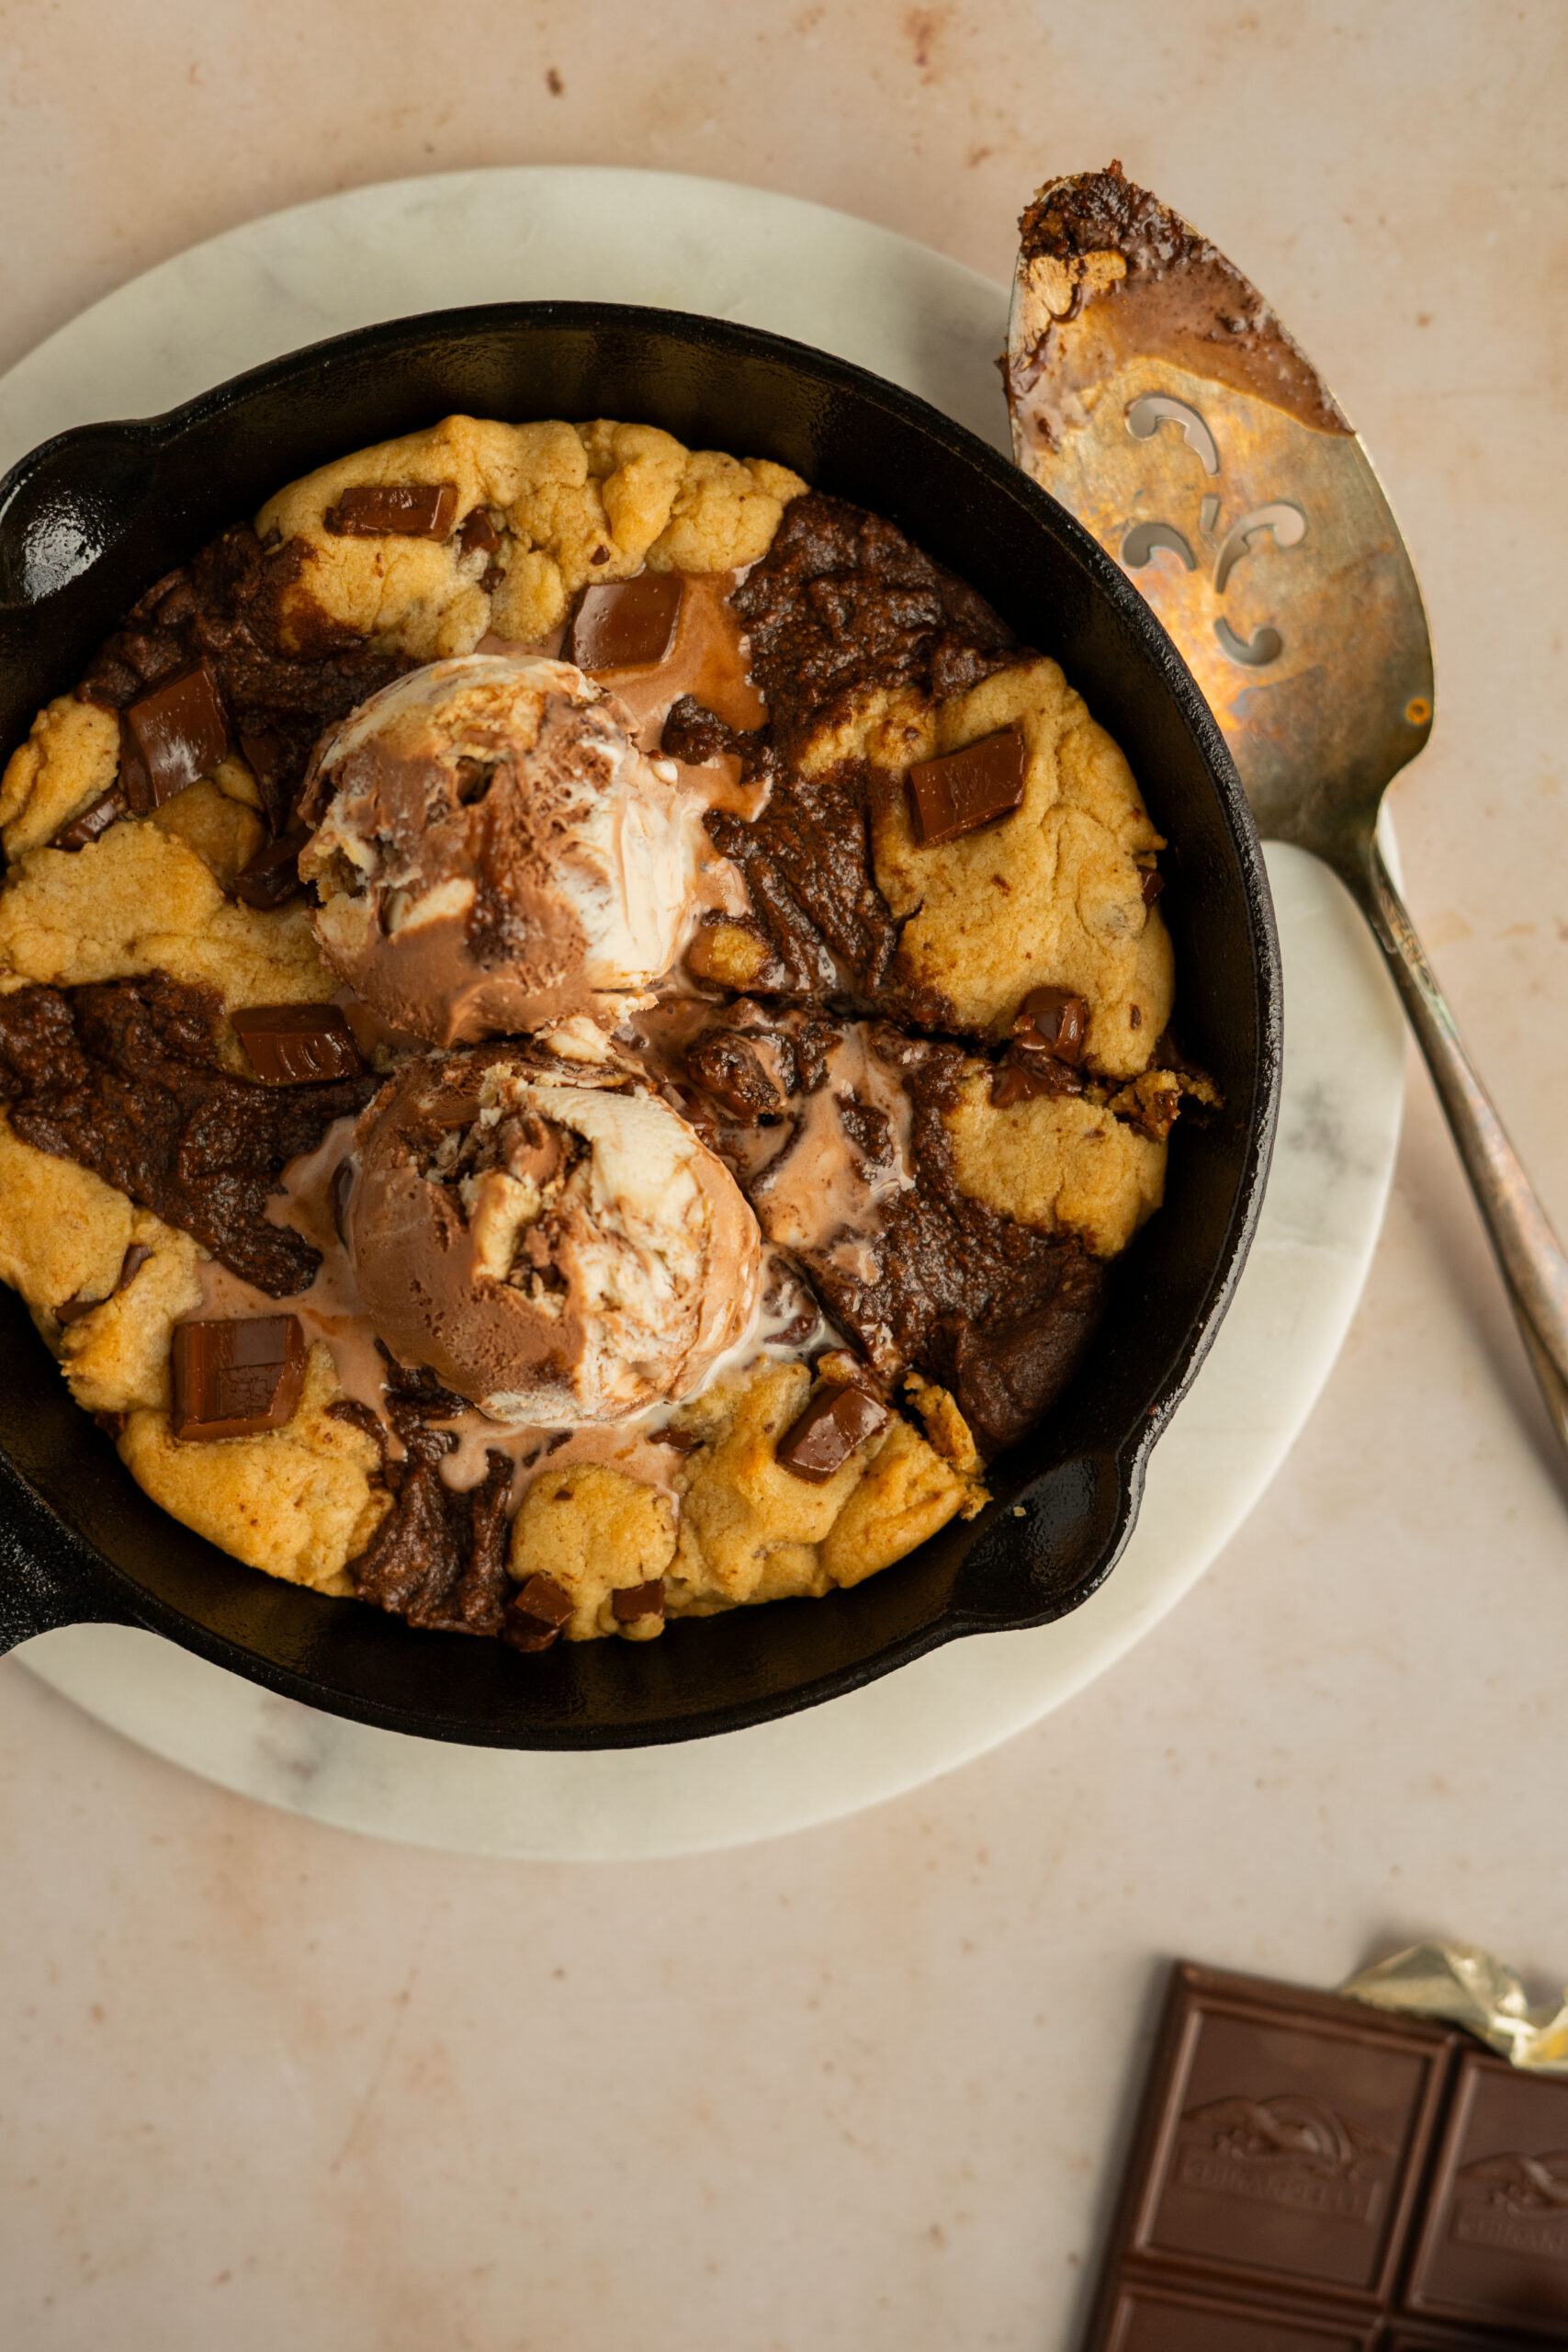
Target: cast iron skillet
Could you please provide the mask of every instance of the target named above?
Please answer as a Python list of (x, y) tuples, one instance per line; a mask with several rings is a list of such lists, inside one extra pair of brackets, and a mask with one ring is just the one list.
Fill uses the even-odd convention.
[(1175, 934), (1183, 1041), (1219, 1080), (1226, 1110), (1208, 1129), (1178, 1131), (1165, 1207), (1114, 1272), (1109, 1311), (1090, 1357), (1048, 1423), (995, 1468), (993, 1507), (852, 1592), (672, 1625), (656, 1645), (596, 1642), (524, 1658), (499, 1642), (417, 1632), (362, 1604), (304, 1593), (240, 1566), (146, 1499), (64, 1386), (15, 1293), (0, 1289), (0, 1647), (73, 1621), (120, 1622), (151, 1628), (238, 1674), (321, 1708), (417, 1736), (501, 1747), (572, 1748), (656, 1744), (742, 1727), (847, 1691), (960, 1634), (1043, 1623), (1078, 1606), (1111, 1569), (1132, 1530), (1149, 1451), (1215, 1334), (1258, 1217), (1280, 1085), (1280, 967), (1268, 888), (1254, 827), (1220, 735), (1172, 644), (1124, 577), (1071, 517), (980, 441), (919, 401), (852, 366), (761, 332), (653, 309), (536, 302), (452, 311), (361, 330), (270, 363), (157, 420), (83, 427), (42, 446), (0, 483), (0, 757), (10, 752), (43, 701), (67, 687), (140, 592), (279, 486), (332, 458), (459, 412), (509, 419), (617, 417), (658, 423), (688, 444), (769, 457), (887, 516), (986, 595), (1027, 642), (1055, 656), (1128, 753), (1169, 847), (1163, 907)]

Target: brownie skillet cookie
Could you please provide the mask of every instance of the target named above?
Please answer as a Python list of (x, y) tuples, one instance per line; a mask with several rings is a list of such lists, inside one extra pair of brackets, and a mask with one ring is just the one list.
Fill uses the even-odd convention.
[(1054, 663), (1018, 643), (990, 607), (889, 524), (765, 461), (694, 449), (639, 424), (506, 424), (464, 417), (343, 458), (281, 492), (143, 594), (74, 689), (40, 710), (0, 786), (0, 1275), (20, 1292), (73, 1394), (160, 1506), (252, 1567), (441, 1630), (503, 1637), (523, 1653), (860, 1582), (987, 1501), (986, 1464), (1039, 1423), (1072, 1379), (1102, 1311), (1107, 1266), (1160, 1204), (1172, 1125), (1216, 1099), (1169, 1037), (1174, 979), (1154, 829), (1127, 762)]

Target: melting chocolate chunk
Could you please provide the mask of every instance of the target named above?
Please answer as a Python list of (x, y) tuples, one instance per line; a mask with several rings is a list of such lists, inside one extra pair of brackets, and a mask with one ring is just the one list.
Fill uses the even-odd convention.
[(181, 1324), (174, 1330), (171, 1355), (173, 1397), (170, 1428), (176, 1440), (206, 1442), (251, 1435), (284, 1425), (294, 1416), (303, 1384), (307, 1358), (302, 1329), (297, 1316), (282, 1315), (260, 1317), (211, 1319)]
[(1103, 1273), (1098, 1262), (1085, 1256), (1063, 1253), (1055, 1295), (1011, 1321), (981, 1325), (963, 1317), (952, 1318), (943, 1336), (952, 1351), (949, 1381), (961, 1410), (983, 1452), (992, 1457), (1021, 1441), (1049, 1409), (1076, 1371), (1097, 1327), (1102, 1301)]
[(1010, 727), (951, 755), (915, 764), (908, 772), (908, 796), (911, 822), (917, 841), (925, 845), (948, 842), (982, 828), (1019, 807), (1024, 797), (1026, 754), (1021, 731)]
[(164, 679), (153, 690), (130, 702), (120, 713), (120, 785), (133, 812), (143, 816), (212, 771), (228, 752), (229, 729), (212, 667), (204, 658)]
[(560, 1584), (539, 1573), (527, 1577), (506, 1611), (501, 1629), (503, 1636), (512, 1645), (525, 1653), (538, 1653), (552, 1645), (573, 1614), (573, 1602)]
[(276, 831), (286, 814), (289, 795), (287, 747), (282, 737), (273, 729), (257, 732), (240, 732), (240, 751), (256, 781), (270, 831)]
[(739, 1125), (755, 1125), (762, 1116), (781, 1109), (781, 1095), (753, 1047), (732, 1033), (715, 1027), (696, 1041), (686, 1056), (687, 1067), (694, 1082)]
[(444, 540), (450, 535), (456, 520), (458, 494), (455, 484), (409, 484), (355, 486), (344, 490), (336, 504), (322, 517), (327, 530), (334, 536), (372, 537), (407, 537)]
[(126, 1288), (144, 1263), (155, 1253), (149, 1245), (133, 1243), (127, 1248), (113, 1287), (106, 1298), (87, 1299), (77, 1294), (56, 1307), (54, 1311), (57, 1320), (62, 1325), (72, 1324), (90, 1313)]
[(1015, 1046), (1021, 1052), (1047, 1055), (1071, 1066), (1081, 1060), (1089, 1016), (1088, 1002), (1080, 996), (1058, 987), (1045, 986), (1032, 990), (1024, 999), (1011, 1028)]
[(1151, 869), (1144, 874), (1141, 888), (1141, 894), (1145, 906), (1152, 905), (1161, 893), (1165, 886), (1165, 876), (1156, 870)]
[(635, 1588), (616, 1589), (611, 1595), (612, 1613), (618, 1623), (633, 1623), (648, 1617), (662, 1617), (665, 1610), (665, 1584), (662, 1577), (645, 1582)]
[(888, 1408), (858, 1385), (825, 1386), (779, 1442), (775, 1455), (781, 1465), (811, 1483), (827, 1483), (847, 1461), (859, 1445), (887, 1424)]
[(231, 1024), (260, 1080), (270, 1086), (331, 1081), (363, 1075), (366, 1068), (344, 1011), (333, 1003), (253, 1006), (232, 1013)]
[[(118, 711), (192, 662), (205, 657), (213, 666), (226, 711), (231, 712), (243, 746), (268, 744), (266, 761), (247, 751), (276, 831), (299, 784), (319, 735), (378, 688), (416, 665), (413, 657), (353, 639), (310, 598), (310, 548), (301, 539), (262, 543), (243, 524), (225, 530), (186, 565), (150, 588), (95, 658), (77, 690), (78, 698)], [(282, 643), (287, 609), (288, 649)]]
[(502, 537), (488, 510), (482, 506), (477, 506), (464, 521), (460, 537), (460, 548), (465, 556), (477, 552), (493, 555), (502, 547)]
[(129, 813), (129, 804), (118, 783), (94, 799), (81, 813), (55, 835), (51, 846), (69, 852), (79, 851), (100, 837), (113, 823)]
[(339, 1241), (346, 1246), (346, 1227), (348, 1205), (355, 1179), (355, 1167), (350, 1159), (341, 1160), (333, 1172), (330, 1185), (330, 1199), (333, 1227)]
[(216, 996), (156, 974), (62, 991), (39, 986), (0, 996), (0, 1091), (13, 1131), (36, 1148), (79, 1162), (170, 1223), (190, 1233), (232, 1271), (276, 1298), (307, 1288), (321, 1260), (300, 1234), (266, 1217), (267, 1196), (288, 1160), (316, 1149), (332, 1121), (361, 1111), (378, 1083), (373, 1075), (311, 1086), (273, 1088), (230, 1077), (218, 1059), (217, 1035), (221, 1008)]
[(667, 655), (675, 632), (684, 585), (680, 574), (646, 571), (627, 581), (591, 584), (581, 591), (561, 656), (590, 674), (660, 663)]
[(1021, 1054), (1015, 1046), (996, 1069), (991, 1079), (989, 1098), (992, 1107), (1004, 1110), (1026, 1100), (1082, 1094), (1084, 1081), (1077, 1072), (1049, 1055), (1038, 1052)]
[(262, 848), (240, 873), (232, 886), (232, 894), (240, 901), (260, 910), (272, 910), (299, 894), (304, 887), (299, 873), (299, 855), (310, 835), (306, 827), (296, 827)]

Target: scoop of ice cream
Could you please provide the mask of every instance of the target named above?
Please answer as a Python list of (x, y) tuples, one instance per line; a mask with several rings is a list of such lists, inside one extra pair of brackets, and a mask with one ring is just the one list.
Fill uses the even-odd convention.
[(321, 751), (307, 786), (307, 805), (325, 809), (299, 868), (320, 889), (317, 935), (333, 967), (395, 1026), (439, 1046), (531, 1029), (590, 1009), (607, 993), (639, 989), (672, 965), (692, 919), (696, 865), (707, 851), (700, 799), (682, 787), (671, 763), (650, 763), (631, 741), (618, 703), (570, 664), (542, 658), (471, 656), (437, 662), (395, 682), (357, 707)]
[(562, 1066), (500, 1046), (410, 1064), (363, 1115), (346, 1227), (363, 1305), (399, 1359), (429, 1366), (446, 1385), (502, 1421), (536, 1424), (618, 1420), (657, 1402), (687, 1396), (753, 1322), (759, 1290), (761, 1244), (755, 1218), (728, 1172), (674, 1111), (614, 1069)]

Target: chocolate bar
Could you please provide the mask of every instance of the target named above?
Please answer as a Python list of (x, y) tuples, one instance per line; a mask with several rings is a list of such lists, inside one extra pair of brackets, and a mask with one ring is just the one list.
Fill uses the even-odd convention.
[(1175, 1970), (1085, 2352), (1520, 2352), (1520, 2346), (1568, 2342), (1568, 2079), (1520, 2074), (1454, 2029), (1378, 2011), (1353, 2000), (1181, 1963)]
[(362, 485), (345, 489), (323, 518), (325, 528), (334, 536), (423, 537), (444, 541), (450, 534), (456, 520), (458, 494), (455, 484)]
[(562, 656), (590, 674), (656, 664), (666, 657), (675, 632), (684, 584), (678, 573), (644, 572), (628, 581), (587, 585), (578, 598)]
[(119, 784), (133, 813), (144, 815), (217, 768), (229, 748), (228, 725), (211, 665), (202, 659), (168, 677), (121, 710)]
[(1009, 728), (952, 754), (912, 765), (908, 779), (911, 826), (918, 843), (931, 845), (953, 840), (988, 824), (1020, 807), (1024, 797), (1027, 762), (1024, 741), (1018, 728)]
[(239, 1010), (231, 1015), (232, 1026), (260, 1080), (268, 1084), (292, 1084), (334, 1080), (362, 1075), (366, 1067), (344, 1013), (339, 1006), (329, 1002), (257, 1006)]

